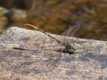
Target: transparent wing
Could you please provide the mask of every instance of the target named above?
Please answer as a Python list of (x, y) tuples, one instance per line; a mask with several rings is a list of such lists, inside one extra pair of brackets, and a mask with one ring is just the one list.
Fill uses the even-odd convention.
[(65, 31), (61, 33), (61, 35), (68, 36), (73, 36), (77, 31), (80, 27), (80, 25), (74, 25), (76, 26), (71, 26), (65, 30)]

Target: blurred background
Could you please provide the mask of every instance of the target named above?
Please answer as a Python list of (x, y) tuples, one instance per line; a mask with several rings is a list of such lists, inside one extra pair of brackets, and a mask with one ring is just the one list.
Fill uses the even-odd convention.
[[(77, 32), (76, 33), (72, 35), (76, 37), (83, 38), (92, 39), (103, 40), (107, 41), (107, 0), (0, 0), (0, 32), (1, 34), (4, 30), (13, 25), (19, 25), (27, 23), (33, 24), (38, 27), (44, 31), (57, 34), (69, 34), (69, 36), (71, 36), (73, 32)], [(78, 28), (78, 31), (74, 31), (77, 29), (73, 29), (75, 28), (76, 25), (80, 26), (79, 30)], [(33, 29), (30, 27), (24, 27), (26, 28)], [(67, 33), (70, 28), (72, 30)], [(19, 27), (23, 27), (25, 26), (21, 26)], [(72, 28), (70, 27), (75, 27), (74, 28)]]

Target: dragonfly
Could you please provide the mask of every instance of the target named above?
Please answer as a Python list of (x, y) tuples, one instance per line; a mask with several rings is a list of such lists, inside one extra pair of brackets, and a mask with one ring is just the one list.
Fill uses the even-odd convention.
[[(64, 42), (60, 40), (48, 33), (40, 29), (34, 25), (30, 24), (24, 24), (24, 26), (30, 27), (34, 28), (34, 29), (39, 31), (50, 37), (55, 40), (59, 43), (64, 46), (64, 49), (60, 51), (64, 52), (62, 53), (66, 53), (73, 54), (75, 52), (76, 48), (72, 45), (66, 42)], [(65, 32), (61, 34), (63, 35), (68, 34), (66, 35), (70, 34), (71, 31), (73, 32), (73, 34), (79, 29), (79, 26), (74, 27), (76, 28), (69, 27), (66, 31), (63, 31)], [(27, 49), (19, 48), (13, 48), (16, 49), (25, 50)], [(72, 30), (74, 29), (76, 30), (73, 31)], [(68, 32), (68, 30), (69, 30), (69, 31)]]

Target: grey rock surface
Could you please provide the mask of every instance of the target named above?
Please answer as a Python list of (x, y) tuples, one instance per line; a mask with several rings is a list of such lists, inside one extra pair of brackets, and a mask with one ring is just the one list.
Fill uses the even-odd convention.
[[(82, 39), (71, 37), (60, 36), (51, 34), (53, 36), (59, 39), (64, 42), (67, 42), (71, 44), (75, 44), (76, 50), (73, 54), (64, 53), (57, 50), (65, 48), (55, 40), (46, 35), (45, 34), (35, 30), (34, 31), (16, 27), (11, 27), (1, 35), (0, 36), (0, 80), (107, 80), (107, 43), (106, 41), (102, 41), (92, 40)], [(25, 49), (27, 50), (16, 49), (14, 48), (20, 48)]]

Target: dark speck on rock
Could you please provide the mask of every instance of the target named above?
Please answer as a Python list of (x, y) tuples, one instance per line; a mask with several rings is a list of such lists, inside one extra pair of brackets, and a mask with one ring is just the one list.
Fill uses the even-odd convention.
[(93, 78), (91, 76), (85, 75), (82, 77), (82, 80), (93, 80)]
[(93, 80), (93, 77), (92, 77), (87, 74), (86, 74), (82, 76), (82, 80)]
[(30, 37), (23, 37), (18, 40), (21, 41), (26, 42), (30, 40)]
[(88, 53), (86, 54), (81, 56), (78, 58), (82, 61), (90, 61), (91, 58), (93, 58), (95, 57), (91, 54), (93, 53)]
[(99, 76), (98, 80), (107, 80), (107, 76)]
[(75, 60), (75, 57), (73, 56), (68, 56), (70, 57), (65, 57), (63, 60), (66, 62), (70, 62)]
[(20, 80), (20, 78), (16, 78), (16, 80)]
[(68, 76), (72, 75), (76, 75), (75, 74), (77, 71), (76, 66), (72, 65), (71, 65), (70, 69), (66, 70), (66, 75), (70, 75)]
[(34, 74), (38, 74), (43, 72), (43, 70), (37, 69), (33, 69), (32, 71)]

